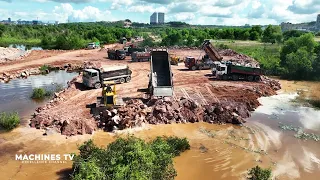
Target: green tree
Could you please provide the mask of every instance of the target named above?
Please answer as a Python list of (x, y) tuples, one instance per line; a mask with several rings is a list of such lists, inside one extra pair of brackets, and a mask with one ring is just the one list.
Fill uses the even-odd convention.
[(108, 145), (106, 149), (97, 147), (91, 140), (88, 141), (79, 147), (80, 154), (75, 156), (72, 168), (73, 168), (72, 179), (78, 180), (82, 179), (95, 180), (99, 180), (101, 179), (105, 180), (139, 179), (173, 180), (177, 174), (174, 168), (172, 158), (178, 155), (182, 152), (190, 148), (189, 142), (184, 137), (183, 139), (175, 137), (158, 137), (154, 140), (148, 143), (140, 139), (131, 136), (127, 138), (119, 138), (114, 142)]
[(1, 24), (0, 25), (0, 37), (2, 37), (5, 31), (5, 25)]
[(271, 179), (271, 175), (272, 175), (271, 169), (263, 169), (258, 166), (257, 166), (253, 168), (248, 171), (248, 179), (251, 180), (267, 180)]
[(254, 26), (249, 30), (250, 36), (250, 40), (258, 40), (260, 39), (263, 32), (263, 31), (261, 27), (262, 26)]
[(314, 65), (315, 55), (314, 57), (314, 52), (316, 45), (313, 34), (309, 33), (299, 37), (293, 38), (291, 38), (287, 41), (285, 43), (280, 53), (281, 66), (285, 69), (285, 76), (289, 78), (300, 79), (306, 79), (310, 78), (310, 75), (313, 69), (312, 66)]
[(263, 31), (262, 42), (272, 43), (281, 42), (282, 40), (282, 36), (281, 27), (279, 26), (274, 26), (270, 25)]

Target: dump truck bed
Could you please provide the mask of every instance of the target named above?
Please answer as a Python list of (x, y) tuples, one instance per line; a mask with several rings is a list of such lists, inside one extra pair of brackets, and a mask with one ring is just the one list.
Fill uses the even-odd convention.
[(151, 88), (153, 92), (150, 92), (155, 96), (172, 96), (173, 94), (173, 89), (172, 76), (170, 62), (168, 53), (166, 49), (156, 49), (152, 51), (150, 64), (151, 66), (150, 71), (151, 69), (151, 74), (150, 81), (152, 88)]
[(228, 66), (228, 72), (231, 73), (247, 74), (248, 75), (262, 75), (263, 73), (261, 69), (260, 68), (248, 67), (235, 65), (232, 65)]
[(220, 61), (224, 58), (221, 56), (220, 55), (216, 49), (211, 43), (209, 40), (205, 40), (202, 46), (202, 47), (207, 54), (209, 56), (212, 61)]

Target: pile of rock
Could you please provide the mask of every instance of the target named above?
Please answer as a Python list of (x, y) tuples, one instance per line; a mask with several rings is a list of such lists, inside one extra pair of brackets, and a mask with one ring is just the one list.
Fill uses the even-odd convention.
[(279, 81), (272, 79), (271, 79), (266, 76), (262, 76), (262, 78), (261, 78), (263, 83), (267, 84), (269, 86), (274, 90), (277, 91), (281, 89), (281, 85)]
[(223, 49), (218, 51), (221, 56), (227, 56), (231, 57), (230, 61), (238, 64), (245, 65), (249, 65), (253, 67), (259, 67), (259, 63), (254, 59), (249, 56), (242, 54), (238, 53), (235, 51), (231, 49)]
[(0, 47), (0, 63), (4, 63), (8, 61), (18, 60), (23, 58), (29, 55), (31, 51), (26, 51), (16, 48), (6, 48)]
[(25, 78), (31, 75), (36, 75), (41, 73), (42, 72), (38, 69), (40, 68), (29, 68), (31, 69), (27, 69), (22, 71), (16, 71), (12, 73), (6, 72), (5, 72), (1, 74), (0, 75), (0, 82), (8, 82), (12, 79), (21, 78)]
[(167, 97), (165, 98), (153, 98), (145, 103), (139, 99), (135, 99), (127, 101), (125, 106), (118, 109), (106, 110), (102, 111), (96, 118), (99, 127), (110, 131), (116, 129), (123, 129), (131, 127), (138, 127), (144, 124), (160, 124), (183, 123), (207, 122), (210, 123), (226, 123), (241, 124), (245, 122), (244, 118), (248, 117), (250, 113), (243, 114), (239, 113), (237, 107), (233, 107), (226, 104), (218, 103), (214, 103), (210, 105), (203, 106), (189, 99), (182, 98), (179, 100), (175, 100)]
[(52, 132), (60, 133), (63, 135), (71, 136), (75, 135), (92, 134), (97, 128), (95, 123), (89, 120), (73, 119), (67, 119), (60, 116), (56, 116), (52, 117), (45, 114), (40, 114), (36, 116), (31, 120), (30, 126), (34, 128), (41, 129), (49, 130)]
[(71, 80), (68, 84), (69, 87), (58, 93), (54, 93), (54, 98), (45, 105), (45, 106), (37, 108), (30, 122), (30, 126), (34, 128), (41, 129), (45, 129), (46, 131), (45, 135), (56, 133), (60, 133), (63, 135), (71, 136), (81, 134), (79, 135), (88, 134), (92, 134), (97, 128), (96, 122), (90, 119), (85, 119), (77, 117), (76, 115), (71, 118), (70, 116), (64, 116), (63, 114), (47, 113), (50, 109), (54, 107), (63, 101), (66, 101), (65, 94), (71, 91), (75, 88), (74, 82), (78, 82), (81, 77), (82, 76), (78, 76)]

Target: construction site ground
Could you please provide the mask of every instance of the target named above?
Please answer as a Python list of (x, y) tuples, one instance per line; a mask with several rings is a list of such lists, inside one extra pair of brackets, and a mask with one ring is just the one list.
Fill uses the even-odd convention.
[[(117, 85), (117, 95), (124, 98), (137, 98), (145, 96), (149, 80), (148, 75), (150, 67), (149, 62), (136, 62), (132, 63), (130, 56), (123, 60), (109, 60), (107, 57), (107, 48), (120, 48), (124, 45), (118, 44), (108, 45), (101, 49), (88, 50), (60, 51), (45, 51), (37, 53), (33, 53), (24, 59), (2, 64), (0, 67), (0, 74), (7, 72), (11, 73), (20, 70), (31, 68), (38, 67), (44, 64), (52, 65), (75, 64), (81, 64), (88, 61), (97, 64), (106, 65), (127, 64), (132, 71), (132, 78), (131, 82)], [(189, 98), (198, 102), (198, 103), (205, 104), (222, 100), (229, 101), (245, 101), (249, 99), (256, 99), (260, 96), (256, 94), (248, 93), (247, 89), (264, 89), (268, 95), (276, 94), (274, 90), (264, 83), (248, 82), (220, 81), (211, 77), (211, 70), (193, 71), (188, 70), (182, 62), (177, 66), (172, 66), (174, 86), (174, 97), (178, 98), (182, 97)], [(92, 89), (84, 88), (81, 82), (81, 77), (78, 77), (73, 87), (67, 89), (58, 96), (62, 100), (54, 105), (49, 105), (47, 109), (40, 112), (50, 117), (55, 117), (59, 116), (61, 120), (71, 120), (88, 121), (92, 122), (92, 126), (94, 126), (95, 121), (91, 114), (88, 105), (96, 102), (96, 97), (101, 94), (101, 89)], [(174, 49), (168, 51), (176, 54), (181, 58), (188, 56), (198, 57), (205, 54), (200, 50), (188, 50)], [(224, 57), (225, 60), (231, 57)]]

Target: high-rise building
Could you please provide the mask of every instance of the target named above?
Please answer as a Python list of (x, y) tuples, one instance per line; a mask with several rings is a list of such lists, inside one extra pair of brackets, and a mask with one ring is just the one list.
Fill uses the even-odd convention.
[(8, 18), (8, 22), (11, 23), (11, 18)]
[(316, 29), (320, 30), (320, 14), (318, 14), (316, 24)]
[(154, 12), (150, 17), (150, 24), (157, 24), (157, 18), (158, 20), (157, 13), (158, 12)]
[(165, 20), (165, 13), (163, 13), (159, 12), (158, 15), (158, 24), (164, 24)]

